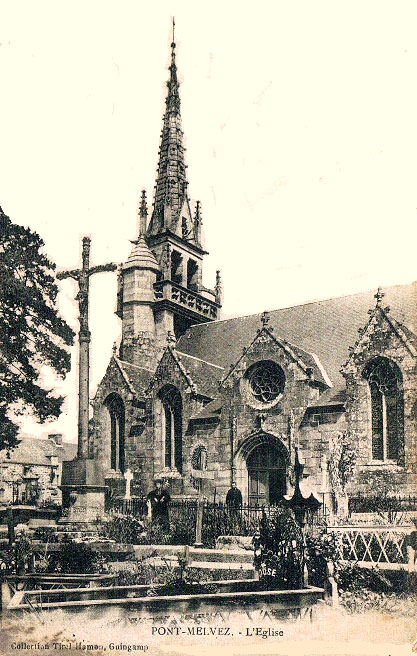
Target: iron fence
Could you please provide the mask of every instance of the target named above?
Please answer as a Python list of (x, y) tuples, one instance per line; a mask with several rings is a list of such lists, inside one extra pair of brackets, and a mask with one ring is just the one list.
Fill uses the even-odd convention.
[(417, 496), (365, 496), (359, 495), (354, 497), (350, 497), (348, 504), (349, 514), (354, 513), (368, 513), (391, 512), (398, 512), (417, 511)]
[[(221, 535), (252, 536), (261, 523), (262, 519), (272, 518), (280, 509), (281, 505), (268, 505), (246, 504), (236, 507), (231, 507), (222, 502), (216, 503), (205, 500), (203, 504), (203, 542), (207, 543)], [(181, 526), (191, 531), (195, 528), (197, 513), (197, 500), (174, 499), (170, 503), (169, 510), (171, 527), (179, 528)], [(107, 501), (107, 512), (140, 518), (146, 516), (148, 511), (146, 497), (123, 499), (114, 498)], [(306, 524), (310, 529), (325, 525), (326, 515), (321, 508), (319, 512), (308, 511), (305, 518)]]

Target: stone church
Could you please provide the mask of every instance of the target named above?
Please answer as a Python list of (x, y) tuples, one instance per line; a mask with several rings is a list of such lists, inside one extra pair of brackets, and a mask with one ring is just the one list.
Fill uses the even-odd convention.
[(154, 477), (162, 477), (174, 497), (196, 497), (195, 470), (206, 468), (205, 495), (223, 501), (233, 479), (237, 481), (245, 503), (275, 503), (292, 490), (296, 449), (304, 466), (303, 485), (329, 506), (337, 488), (345, 494), (376, 494), (383, 489), (390, 494), (415, 494), (417, 463), (416, 434), (417, 406), (417, 374), (416, 283), (309, 303), (266, 313), (224, 320), (220, 318), (222, 292), (219, 272), (211, 290), (202, 285), (203, 262), (207, 254), (201, 242), (201, 205), (190, 201), (185, 163), (175, 48), (173, 43), (153, 205), (149, 214), (145, 191), (140, 201), (138, 234), (127, 261), (119, 268), (117, 310), (123, 328), (120, 348), (116, 347), (93, 401), (89, 455), (101, 464), (107, 486), (117, 495), (125, 491), (124, 471), (133, 472), (133, 494), (145, 494), (152, 488)]

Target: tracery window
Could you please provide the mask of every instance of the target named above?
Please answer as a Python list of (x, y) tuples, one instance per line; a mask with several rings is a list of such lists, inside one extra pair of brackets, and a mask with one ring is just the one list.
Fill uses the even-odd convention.
[(364, 375), (369, 385), (371, 406), (372, 444), (372, 459), (379, 461), (397, 461), (400, 457), (404, 431), (404, 414), (401, 372), (396, 364), (386, 358), (378, 357), (369, 362), (364, 371)]
[(272, 361), (261, 361), (254, 364), (247, 372), (246, 377), (249, 383), (250, 390), (255, 400), (264, 406), (269, 405), (278, 399), (285, 387), (285, 376), (283, 371), (279, 365)]
[(117, 394), (111, 394), (106, 400), (106, 404), (109, 414), (110, 449), (110, 466), (112, 470), (124, 472), (125, 464), (125, 407), (122, 398)]
[(159, 395), (162, 403), (162, 422), (164, 442), (164, 461), (165, 467), (172, 469), (176, 468), (178, 472), (182, 473), (182, 402), (181, 395), (178, 389), (171, 385), (167, 385), (162, 388)]

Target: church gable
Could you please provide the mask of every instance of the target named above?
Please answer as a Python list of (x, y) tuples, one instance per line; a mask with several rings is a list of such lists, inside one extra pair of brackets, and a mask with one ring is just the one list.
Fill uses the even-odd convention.
[(377, 300), (375, 308), (369, 311), (369, 320), (363, 328), (358, 329), (359, 337), (353, 347), (349, 349), (350, 354), (348, 359), (341, 368), (341, 372), (345, 377), (356, 372), (372, 358), (379, 356), (392, 358), (400, 363), (405, 359), (417, 357), (417, 338), (412, 332), (391, 316), (389, 307), (383, 307), (381, 302), (384, 295), (379, 289), (375, 296)]
[(127, 375), (115, 355), (113, 355), (110, 361), (105, 374), (98, 386), (93, 402), (95, 406), (103, 403), (108, 395), (112, 393), (120, 394), (126, 397), (135, 397), (137, 394)]
[[(359, 327), (365, 326), (369, 318), (368, 311), (374, 304), (372, 290), (353, 295), (321, 300), (271, 311), (269, 325), (274, 328), (274, 335), (278, 338), (298, 347), (308, 354), (316, 354), (335, 388), (344, 385), (344, 378), (340, 372), (341, 367), (349, 357), (348, 346), (355, 344)], [(179, 340), (178, 347), (180, 351), (222, 366), (227, 369), (241, 357), (242, 349), (252, 342), (261, 318), (260, 314), (246, 316), (192, 326)], [(385, 288), (386, 299), (391, 309), (390, 317), (394, 317), (401, 325), (405, 334), (417, 333), (416, 312), (417, 283)]]
[(365, 326), (359, 330), (359, 337), (350, 351), (349, 357), (341, 371), (346, 380), (347, 396), (346, 412), (350, 438), (357, 448), (359, 483), (365, 486), (370, 472), (380, 477), (388, 468), (392, 476), (392, 484), (408, 486), (408, 474), (414, 467), (416, 441), (415, 424), (412, 415), (417, 395), (415, 384), (417, 368), (416, 336), (391, 315), (390, 308), (382, 306), (383, 294), (378, 290), (375, 307), (369, 311), (369, 319)]
[(291, 376), (297, 379), (308, 380), (311, 384), (315, 384), (322, 389), (333, 386), (324, 369), (314, 354), (308, 353), (284, 340), (277, 337), (273, 334), (273, 328), (268, 326), (269, 315), (265, 312), (261, 318), (262, 328), (257, 330), (257, 334), (248, 347), (243, 349), (243, 353), (236, 362), (232, 364), (229, 371), (222, 381), (221, 386), (231, 385), (231, 379), (241, 378), (248, 369), (257, 362), (265, 360), (275, 361), (287, 372), (291, 371)]
[(183, 391), (197, 394), (197, 388), (189, 373), (185, 368), (179, 357), (170, 345), (165, 350), (160, 360), (154, 375), (150, 383), (149, 392), (154, 392), (167, 384), (173, 385), (178, 387)]

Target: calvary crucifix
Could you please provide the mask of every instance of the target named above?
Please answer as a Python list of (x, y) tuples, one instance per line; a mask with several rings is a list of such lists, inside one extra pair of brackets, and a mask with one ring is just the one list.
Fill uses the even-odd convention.
[(80, 269), (62, 271), (56, 274), (58, 279), (73, 278), (78, 284), (78, 292), (76, 298), (79, 305), (79, 393), (78, 416), (78, 443), (77, 458), (88, 458), (89, 400), (89, 356), (91, 337), (89, 329), (89, 284), (90, 278), (94, 273), (115, 271), (118, 265), (111, 263), (90, 267), (90, 250), (91, 240), (88, 236), (82, 239), (82, 265)]

